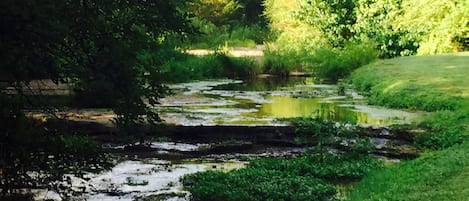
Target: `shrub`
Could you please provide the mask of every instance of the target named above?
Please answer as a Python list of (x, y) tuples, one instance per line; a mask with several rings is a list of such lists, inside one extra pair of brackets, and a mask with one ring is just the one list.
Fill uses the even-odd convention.
[(359, 158), (366, 156), (373, 147), (368, 137), (361, 136), (358, 131), (356, 125), (349, 123), (340, 123), (327, 120), (318, 115), (316, 117), (308, 118), (301, 117), (299, 118), (291, 118), (287, 120), (297, 127), (295, 131), (297, 135), (297, 140), (309, 146), (313, 146), (315, 148), (310, 150), (318, 154), (322, 158), (329, 152), (329, 148), (341, 148), (347, 151), (343, 154), (350, 157)]
[(377, 52), (373, 47), (372, 43), (362, 42), (356, 42), (352, 43), (347, 43), (345, 47), (341, 49), (335, 48), (336, 49), (328, 48), (320, 48), (315, 50), (313, 56), (309, 56), (309, 62), (317, 65), (311, 65), (316, 66), (313, 70), (317, 76), (328, 79), (332, 81), (336, 82), (340, 79), (348, 76), (351, 72), (359, 67), (369, 63), (377, 58)]
[(333, 200), (336, 190), (332, 185), (326, 183), (322, 179), (332, 180), (336, 181), (353, 180), (361, 178), (367, 173), (382, 166), (381, 162), (370, 157), (363, 157), (359, 159), (346, 156), (332, 155), (328, 155), (322, 163), (319, 155), (310, 155), (291, 159), (269, 158), (252, 160), (246, 168), (227, 172), (215, 171), (201, 172), (190, 175), (187, 175), (182, 178), (183, 185), (192, 193), (192, 200), (202, 200), (206, 201), (225, 200), (231, 201), (272, 200), (289, 200), (293, 201), (300, 200)]

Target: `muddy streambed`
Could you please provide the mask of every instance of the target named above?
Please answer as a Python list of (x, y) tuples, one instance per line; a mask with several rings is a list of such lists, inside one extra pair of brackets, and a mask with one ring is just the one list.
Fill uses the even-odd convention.
[[(234, 129), (238, 126), (255, 127), (266, 127), (287, 126), (286, 122), (280, 121), (279, 118), (319, 116), (334, 121), (356, 122), (364, 126), (380, 127), (392, 124), (408, 123), (418, 120), (420, 114), (411, 112), (387, 109), (379, 107), (368, 106), (364, 97), (351, 90), (342, 91), (337, 85), (315, 84), (312, 78), (296, 77), (284, 80), (269, 77), (248, 82), (233, 80), (224, 80), (204, 81), (171, 85), (174, 95), (161, 99), (161, 105), (154, 108), (166, 123), (185, 127), (236, 126), (229, 128)], [(207, 144), (180, 140), (172, 142), (152, 142), (148, 150), (140, 150), (136, 153), (125, 149), (125, 147), (109, 145), (111, 149), (122, 150), (121, 154), (127, 154), (111, 170), (98, 174), (89, 174), (80, 179), (69, 175), (64, 184), (72, 187), (70, 191), (65, 193), (77, 200), (188, 200), (190, 195), (182, 188), (179, 179), (184, 175), (201, 171), (212, 170), (227, 170), (243, 167), (247, 159), (254, 157), (279, 156), (302, 154), (304, 149), (297, 146), (275, 146), (265, 145), (259, 146), (244, 142), (234, 142), (232, 146), (222, 146), (225, 150), (220, 153), (214, 151), (213, 144)], [(386, 130), (380, 130), (381, 135), (384, 131), (384, 138), (379, 137), (372, 139), (378, 149), (393, 141), (386, 138)], [(51, 192), (40, 191), (37, 199), (51, 199), (60, 200), (58, 195)], [(99, 117), (113, 117), (110, 112), (97, 115)], [(236, 149), (226, 150), (227, 147)], [(208, 150), (213, 152), (202, 152)]]
[[(163, 160), (152, 157), (143, 157), (137, 154), (131, 156), (129, 152), (125, 152), (130, 155), (119, 155), (115, 166), (109, 170), (98, 174), (91, 173), (78, 177), (71, 175), (66, 175), (64, 181), (57, 182), (55, 186), (65, 186), (59, 194), (53, 191), (39, 190), (35, 190), (36, 195), (35, 200), (62, 200), (63, 196), (68, 198), (65, 200), (112, 201), (156, 200), (179, 201), (184, 201), (189, 200), (189, 194), (183, 188), (179, 180), (183, 175), (210, 170), (216, 170), (227, 171), (244, 167), (245, 162), (232, 158), (203, 157), (180, 160)], [(165, 142), (154, 142), (151, 146), (160, 152), (173, 152), (177, 151), (184, 152), (196, 150), (205, 145)], [(111, 149), (121, 149), (121, 147), (117, 146)]]

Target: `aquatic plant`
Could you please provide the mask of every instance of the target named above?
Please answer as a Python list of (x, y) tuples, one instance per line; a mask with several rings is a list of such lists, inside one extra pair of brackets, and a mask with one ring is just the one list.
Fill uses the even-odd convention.
[(267, 200), (271, 201), (278, 200), (305, 201), (327, 200), (331, 198), (336, 194), (335, 187), (319, 179), (313, 177), (290, 174), (286, 171), (281, 171), (252, 168), (244, 168), (226, 173), (218, 171), (201, 172), (183, 177), (182, 181), (184, 185), (191, 193), (191, 200), (198, 201), (217, 201), (221, 200), (236, 201), (252, 201)]

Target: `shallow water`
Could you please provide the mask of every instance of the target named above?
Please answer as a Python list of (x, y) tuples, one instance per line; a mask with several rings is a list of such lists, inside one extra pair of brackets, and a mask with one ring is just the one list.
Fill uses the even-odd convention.
[(226, 171), (238, 168), (244, 167), (244, 162), (234, 160), (221, 162), (192, 160), (175, 162), (155, 159), (142, 159), (138, 160), (124, 160), (120, 162), (110, 170), (99, 174), (91, 174), (85, 175), (83, 179), (69, 175), (70, 180), (75, 193), (80, 192), (81, 196), (72, 196), (74, 200), (103, 201), (131, 201), (140, 199), (151, 196), (158, 196), (161, 200), (184, 201), (189, 200), (189, 194), (183, 188), (179, 180), (183, 175), (210, 170), (219, 170)]
[[(115, 200), (129, 201), (153, 195), (165, 196), (167, 200), (188, 200), (189, 195), (182, 189), (182, 185), (178, 179), (184, 175), (207, 170), (222, 169), (226, 170), (241, 166), (242, 163), (229, 162), (221, 163), (187, 163), (175, 164), (168, 161), (154, 160), (146, 160), (144, 161), (124, 161), (120, 163), (108, 172), (98, 175), (88, 181), (89, 185), (94, 187), (94, 191), (84, 198), (90, 201)], [(106, 191), (112, 191), (111, 195)]]
[(350, 122), (368, 125), (383, 125), (409, 123), (418, 120), (419, 114), (400, 110), (394, 110), (367, 105), (366, 100), (355, 92), (349, 90), (339, 97), (337, 86), (333, 85), (315, 84), (312, 78), (296, 77), (286, 80), (267, 78), (246, 82), (231, 80), (220, 80), (181, 84), (170, 86), (178, 91), (179, 99), (163, 99), (162, 105), (157, 108), (160, 112), (162, 117), (169, 123), (183, 125), (283, 125), (284, 123), (275, 121), (279, 118), (302, 117), (318, 116), (335, 121)]

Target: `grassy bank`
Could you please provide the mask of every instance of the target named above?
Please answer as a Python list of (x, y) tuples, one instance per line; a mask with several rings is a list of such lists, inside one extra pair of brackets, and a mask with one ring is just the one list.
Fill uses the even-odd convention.
[(469, 99), (469, 79), (467, 79), (467, 73), (469, 69), (469, 52), (464, 53), (446, 54), (430, 56), (421, 56), (403, 57), (387, 60), (380, 60), (355, 71), (351, 77), (355, 86), (360, 90), (369, 93), (369, 103), (397, 108), (404, 108), (417, 109), (429, 111), (447, 110), (455, 110), (468, 105)]
[(466, 77), (469, 70), (469, 52), (430, 56), (421, 56), (403, 57), (395, 59), (378, 61), (359, 69), (352, 74), (351, 79), (357, 88), (368, 93), (370, 103), (398, 108), (423, 110), (433, 112), (420, 126), (425, 127), (429, 132), (423, 133), (416, 137), (418, 144), (429, 151), (417, 160), (402, 162), (372, 173), (366, 176), (349, 195), (349, 200), (466, 200), (469, 195), (467, 188), (469, 184), (465, 178), (469, 175), (469, 143), (467, 142), (469, 117), (469, 81)]

